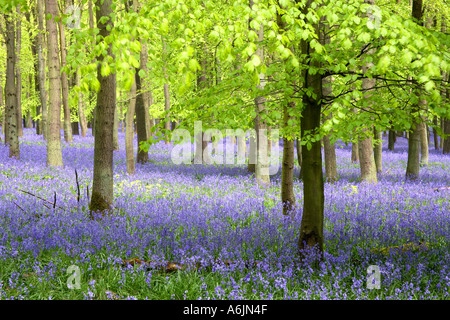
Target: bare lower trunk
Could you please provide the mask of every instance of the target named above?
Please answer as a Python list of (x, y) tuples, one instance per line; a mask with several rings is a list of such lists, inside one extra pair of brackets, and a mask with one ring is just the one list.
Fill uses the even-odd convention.
[(20, 5), (16, 6), (18, 16), (16, 28), (16, 38), (17, 36), (16, 50), (17, 54), (16, 55), (16, 97), (17, 101), (16, 106), (17, 113), (16, 114), (17, 118), (17, 122), (18, 136), (23, 138), (22, 107), (22, 83), (21, 62), (20, 63), (21, 55), (21, 19), (22, 15), (20, 11)]
[(382, 133), (374, 128), (374, 138), (376, 139), (374, 145), (374, 159), (377, 173), (381, 173), (382, 171)]
[(43, 18), (44, 14), (43, 9), (44, 9), (43, 0), (37, 0), (37, 5), (36, 5), (38, 21), (38, 25), (37, 42), (37, 58), (39, 78), (39, 95), (41, 107), (42, 117), (40, 124), (41, 129), (39, 134), (43, 134), (44, 138), (47, 139), (47, 132), (48, 128), (47, 121), (48, 116), (47, 107), (47, 96), (45, 82), (46, 84), (45, 62), (44, 53), (43, 55), (44, 41), (43, 35), (44, 29), (44, 25)]
[[(281, 197), (283, 208), (283, 214), (287, 215), (293, 211), (295, 207), (295, 199), (293, 187), (293, 181), (295, 142), (291, 136), (289, 139), (285, 137), (283, 140), (283, 156), (282, 169), (281, 192)], [(288, 120), (292, 118), (289, 113), (290, 109), (292, 109), (296, 104), (292, 102), (284, 107), (284, 126), (287, 127), (288, 125)]]
[(125, 145), (126, 153), (127, 173), (131, 175), (135, 175), (134, 147), (133, 146), (134, 135), (133, 128), (133, 122), (135, 111), (136, 97), (135, 99), (136, 93), (136, 87), (135, 83), (133, 83), (130, 94), (131, 98), (127, 109), (126, 116)]
[(46, 14), (53, 17), (47, 21), (48, 38), (47, 42), (48, 46), (48, 57), (49, 93), (48, 138), (47, 136), (47, 166), (62, 166), (63, 164), (61, 146), (60, 127), (61, 123), (60, 119), (61, 111), (61, 89), (60, 66), (60, 61), (58, 43), (58, 38), (57, 25), (53, 18), (58, 17), (57, 0), (46, 0)]
[(15, 80), (15, 35), (13, 17), (5, 15), (6, 35), (5, 43), (6, 43), (7, 54), (6, 75), (6, 83), (5, 87), (6, 99), (6, 117), (5, 140), (5, 144), (9, 144), (9, 157), (12, 158), (20, 159), (20, 154), (17, 121), (17, 102)]
[[(81, 129), (81, 135), (82, 137), (86, 137), (87, 131), (87, 124), (83, 106), (83, 97), (80, 89), (78, 100), (78, 107), (79, 121)], [(80, 71), (78, 68), (76, 76), (76, 85), (80, 87), (81, 77)]]
[[(64, 115), (64, 138), (66, 142), (70, 142), (74, 140), (73, 139), (71, 128), (71, 121), (69, 101), (69, 95), (68, 80), (66, 72), (62, 71), (61, 74), (61, 81), (62, 99)], [(61, 68), (65, 67), (66, 63), (66, 42), (64, 26), (61, 20), (59, 22), (60, 45), (61, 59)]]
[(352, 143), (352, 150), (351, 159), (352, 163), (358, 163), (359, 161), (359, 150), (358, 141)]
[[(116, 105), (116, 75), (112, 73), (104, 77), (101, 74), (100, 68), (102, 60), (107, 58), (99, 55), (96, 60), (98, 60), (97, 77), (100, 83), (100, 89), (97, 96), (97, 108), (95, 131), (94, 162), (93, 185), (90, 207), (90, 212), (102, 212), (109, 211), (113, 203), (113, 138), (114, 112)], [(112, 20), (102, 23), (101, 17), (112, 15), (112, 0), (104, 0), (102, 3), (96, 2), (97, 10), (97, 25), (99, 29), (99, 33), (103, 38), (109, 35), (112, 25)], [(111, 50), (111, 44), (108, 44), (107, 54), (113, 57)], [(106, 25), (110, 25), (109, 29)]]

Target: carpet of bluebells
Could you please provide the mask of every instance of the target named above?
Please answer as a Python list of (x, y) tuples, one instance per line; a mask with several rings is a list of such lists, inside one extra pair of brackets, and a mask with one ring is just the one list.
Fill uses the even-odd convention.
[[(241, 165), (174, 165), (171, 160), (171, 145), (157, 143), (149, 149), (150, 162), (144, 165), (137, 164), (135, 176), (127, 175), (123, 132), (119, 132), (120, 150), (114, 152), (114, 209), (112, 214), (101, 219), (91, 220), (87, 209), (92, 188), (93, 146), (94, 140), (90, 133), (85, 139), (75, 135), (72, 143), (62, 141), (64, 168), (50, 168), (46, 166), (46, 142), (30, 129), (25, 129), (20, 146), (21, 160), (8, 159), (8, 147), (0, 145), (0, 299), (429, 299), (449, 299), (450, 273), (450, 156), (444, 156), (430, 147), (430, 164), (420, 169), (420, 179), (413, 183), (404, 181), (407, 156), (407, 139), (398, 138), (394, 152), (388, 151), (386, 140), (383, 145), (383, 170), (376, 185), (359, 182), (359, 165), (351, 162), (351, 144), (336, 146), (339, 181), (325, 184), (325, 205), (324, 258), (320, 263), (312, 258), (299, 262), (297, 244), (302, 213), (302, 182), (295, 178), (294, 185), (298, 208), (291, 216), (283, 216), (280, 200), (281, 171), (277, 173), (268, 187), (257, 186), (253, 176)], [(381, 274), (380, 290), (367, 288), (368, 268), (371, 264), (378, 266)], [(69, 289), (67, 270), (73, 264), (81, 269), (80, 289)], [(184, 268), (167, 274), (158, 267), (173, 261)], [(150, 265), (122, 265), (123, 260), (133, 258), (148, 260)], [(75, 174), (76, 169), (78, 174), (79, 198)]]

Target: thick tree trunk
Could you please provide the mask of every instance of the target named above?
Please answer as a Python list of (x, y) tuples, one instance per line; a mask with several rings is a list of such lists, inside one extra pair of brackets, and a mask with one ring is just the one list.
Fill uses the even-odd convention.
[[(411, 117), (412, 115), (412, 129), (409, 134), (408, 139), (408, 157), (406, 173), (406, 180), (414, 180), (419, 177), (420, 159), (420, 141), (421, 121), (419, 117), (419, 105), (413, 106)], [(422, 0), (413, 0), (412, 7), (412, 17), (418, 24), (423, 26)], [(421, 93), (417, 92), (415, 93), (418, 95)]]
[(395, 141), (396, 143), (396, 138), (395, 131), (393, 130), (389, 130), (388, 141), (388, 150), (390, 151), (394, 151)]
[[(113, 138), (114, 112), (116, 105), (116, 75), (112, 73), (104, 77), (101, 74), (100, 68), (102, 61), (107, 57), (97, 56), (98, 63), (97, 74), (100, 84), (100, 89), (97, 96), (95, 134), (94, 160), (93, 186), (90, 207), (91, 212), (95, 212), (109, 210), (113, 204)], [(99, 35), (104, 38), (109, 35), (113, 24), (110, 18), (103, 24), (101, 18), (112, 14), (112, 0), (104, 0), (102, 3), (96, 2), (97, 10), (97, 25), (99, 29)], [(108, 56), (113, 56), (111, 50), (112, 44), (110, 43), (107, 50)], [(108, 24), (111, 27), (107, 28)]]
[[(323, 252), (323, 232), (324, 210), (324, 185), (322, 167), (321, 145), (320, 140), (311, 143), (310, 150), (306, 145), (302, 146), (302, 154), (303, 164), (302, 168), (303, 176), (303, 211), (298, 244), (300, 250), (308, 248), (310, 249), (316, 246), (321, 256)], [(310, 67), (303, 72), (304, 85), (312, 94), (303, 96), (303, 107), (301, 121), (301, 135), (302, 139), (310, 140), (311, 136), (306, 136), (317, 134), (321, 125), (321, 119), (322, 81), (322, 77), (318, 72), (310, 73)], [(301, 52), (308, 58), (314, 53), (314, 49), (309, 45), (309, 41), (301, 40)], [(302, 13), (306, 15), (314, 0), (307, 0)], [(320, 62), (313, 60), (309, 60), (309, 66), (316, 69), (320, 67)], [(318, 36), (320, 31), (319, 25), (315, 25), (314, 28)]]
[(37, 57), (39, 82), (39, 94), (42, 116), (40, 123), (40, 127), (39, 134), (43, 134), (45, 140), (47, 138), (47, 133), (48, 129), (47, 120), (48, 118), (47, 105), (46, 80), (46, 73), (45, 60), (43, 52), (44, 44), (44, 39), (43, 35), (44, 31), (44, 5), (43, 0), (37, 0), (36, 10), (37, 9), (36, 13), (38, 20), (37, 47)]
[(16, 62), (15, 53), (15, 34), (13, 18), (5, 15), (5, 26), (6, 38), (5, 40), (7, 53), (6, 76), (5, 92), (6, 94), (6, 117), (5, 140), (5, 144), (9, 144), (9, 157), (12, 158), (20, 159), (20, 155), (17, 120), (17, 103), (15, 79), (15, 60)]
[(131, 175), (135, 175), (135, 168), (134, 153), (133, 142), (134, 138), (133, 121), (135, 112), (136, 96), (136, 86), (135, 82), (133, 82), (130, 93), (131, 99), (128, 106), (126, 114), (126, 120), (125, 145), (126, 153), (127, 173)]
[(406, 180), (416, 180), (419, 176), (419, 171), (420, 163), (419, 159), (420, 153), (420, 140), (419, 123), (415, 122), (411, 131), (409, 135), (408, 144), (408, 157), (406, 173)]
[(57, 25), (54, 19), (58, 16), (57, 0), (46, 0), (46, 15), (50, 15), (53, 17), (47, 21), (48, 38), (47, 42), (48, 48), (48, 57), (49, 93), (48, 138), (47, 136), (47, 166), (62, 166), (63, 164), (61, 145), (60, 127), (61, 123), (60, 119), (61, 111), (61, 89), (60, 66), (58, 42), (58, 36)]
[[(69, 97), (68, 78), (66, 72), (61, 72), (61, 84), (62, 98), (64, 118), (64, 138), (66, 142), (72, 142), (73, 140), (71, 128), (71, 119), (69, 101)], [(59, 24), (60, 45), (61, 61), (61, 69), (66, 65), (66, 47), (65, 28), (60, 19)]]

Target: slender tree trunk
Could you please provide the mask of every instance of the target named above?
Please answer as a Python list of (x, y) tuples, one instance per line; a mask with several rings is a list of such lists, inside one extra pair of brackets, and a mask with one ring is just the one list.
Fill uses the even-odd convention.
[[(267, 99), (263, 96), (257, 96), (255, 99), (255, 107), (256, 115), (255, 120), (256, 142), (256, 154), (255, 177), (257, 182), (264, 185), (270, 184), (270, 182), (268, 152), (267, 135), (267, 124), (265, 120), (263, 120), (262, 116), (266, 111), (265, 103)], [(262, 64), (264, 64), (264, 54), (262, 44), (258, 44), (255, 54), (259, 57)], [(259, 74), (260, 80), (257, 91), (263, 90), (265, 85), (265, 74)], [(261, 24), (259, 30), (253, 30), (257, 33), (259, 42), (262, 42), (264, 34), (263, 25)], [(253, 0), (250, 0), (250, 8), (254, 6)]]
[(133, 125), (133, 121), (135, 112), (136, 96), (136, 85), (133, 81), (130, 94), (131, 98), (127, 109), (126, 116), (126, 120), (125, 145), (126, 151), (127, 173), (133, 176), (135, 173), (135, 166), (134, 155), (133, 142), (134, 138)]
[[(358, 142), (359, 156), (361, 175), (361, 181), (367, 181), (373, 183), (377, 183), (377, 169), (375, 161), (373, 145), (371, 136), (365, 139)], [(377, 80), (375, 79), (366, 78), (362, 80), (362, 86), (363, 90), (367, 90), (367, 94), (365, 95), (365, 99), (370, 99), (372, 94), (371, 92), (375, 86)], [(362, 70), (364, 74), (371, 68), (375, 65), (371, 62), (363, 65)], [(371, 5), (375, 5), (375, 0), (365, 0), (364, 2)], [(373, 12), (368, 11), (366, 15), (370, 19), (372, 18)], [(366, 128), (362, 130), (365, 132), (373, 130), (372, 128)], [(372, 54), (375, 52), (374, 48), (367, 53)]]
[(48, 46), (48, 57), (49, 93), (49, 113), (48, 126), (47, 149), (47, 166), (62, 166), (63, 164), (61, 145), (60, 127), (61, 101), (61, 90), (60, 67), (57, 25), (54, 19), (58, 16), (57, 0), (46, 0), (46, 15), (50, 15), (53, 17), (47, 21), (48, 38), (47, 42)]
[(351, 159), (352, 163), (358, 163), (359, 161), (359, 148), (358, 141), (354, 142), (352, 142), (352, 150)]
[(117, 105), (114, 110), (114, 116), (113, 135), (113, 150), (116, 151), (120, 150), (118, 136), (118, 129), (119, 123)]
[(435, 150), (438, 151), (439, 151), (439, 139), (436, 128), (438, 126), (437, 117), (438, 116), (434, 116), (433, 119), (433, 134)]
[[(283, 208), (283, 214), (287, 215), (293, 211), (295, 207), (295, 197), (293, 187), (294, 156), (295, 145), (295, 140), (291, 137), (283, 137), (283, 156), (282, 169), (281, 192), (281, 197)], [(291, 102), (284, 106), (284, 127), (288, 127), (288, 120), (293, 118), (289, 114), (290, 109), (294, 108), (296, 102)]]
[(9, 157), (12, 158), (20, 159), (20, 155), (17, 120), (17, 101), (16, 92), (17, 88), (15, 84), (15, 64), (16, 60), (15, 55), (15, 34), (13, 17), (5, 15), (5, 26), (6, 38), (5, 40), (7, 52), (6, 77), (5, 91), (6, 95), (6, 117), (5, 140), (5, 144), (9, 144)]
[[(78, 100), (78, 111), (79, 119), (81, 130), (81, 135), (82, 137), (86, 137), (87, 131), (87, 124), (83, 106), (83, 96), (81, 91), (80, 89)], [(79, 69), (78, 68), (76, 75), (76, 85), (80, 87), (81, 79), (81, 73)]]
[(39, 92), (40, 102), (42, 113), (42, 117), (40, 123), (40, 129), (39, 134), (43, 134), (44, 139), (47, 139), (47, 135), (48, 127), (47, 122), (48, 114), (47, 109), (47, 105), (46, 80), (46, 73), (45, 58), (43, 53), (44, 43), (44, 39), (43, 35), (44, 31), (44, 5), (43, 0), (37, 0), (36, 10), (37, 9), (36, 13), (38, 20), (37, 45), (37, 57), (39, 80)]
[[(94, 22), (93, 5), (92, 0), (89, 0), (88, 3), (89, 22), (89, 26), (90, 30), (94, 30)], [(97, 106), (95, 106), (92, 112), (92, 118), (91, 122), (92, 128), (92, 136), (94, 136), (95, 138), (96, 130), (95, 128), (96, 124), (96, 110)], [(93, 52), (95, 45), (95, 44), (96, 43), (92, 42), (91, 49)], [(92, 91), (90, 94), (93, 95)], [(95, 64), (95, 59), (93, 61)]]
[[(116, 75), (112, 73), (104, 77), (101, 74), (100, 68), (102, 61), (107, 58), (99, 55), (96, 60), (98, 60), (97, 77), (100, 83), (100, 89), (97, 96), (97, 103), (96, 107), (97, 111), (95, 129), (94, 163), (93, 186), (90, 207), (91, 212), (110, 210), (113, 203), (113, 138), (114, 112), (116, 105)], [(97, 10), (97, 24), (99, 31), (99, 35), (104, 38), (108, 36), (113, 25), (111, 19), (103, 23), (101, 18), (112, 14), (112, 0), (104, 0), (102, 3), (96, 2)], [(110, 43), (107, 50), (107, 55), (114, 57), (112, 54), (112, 44)]]
[(375, 137), (376, 141), (374, 144), (374, 159), (377, 173), (381, 173), (382, 171), (382, 132), (377, 130), (374, 127), (374, 139)]
[[(62, 98), (64, 117), (64, 138), (66, 142), (72, 142), (73, 140), (71, 128), (71, 119), (69, 101), (69, 97), (68, 78), (66, 72), (62, 71), (61, 74), (61, 82)], [(61, 19), (59, 22), (60, 47), (61, 59), (61, 68), (65, 67), (66, 63), (66, 48), (65, 29)]]
[[(164, 63), (163, 70), (165, 80), (164, 87), (164, 100), (165, 112), (169, 112), (170, 108), (170, 98), (169, 87), (167, 69), (167, 60), (166, 62), (167, 55), (166, 48), (166, 44), (163, 38), (162, 36), (163, 46)], [(166, 131), (165, 143), (168, 144), (170, 143), (169, 136), (170, 126), (170, 122), (169, 117), (166, 117), (166, 122), (165, 120), (164, 128)]]
[[(422, 118), (422, 121), (419, 126), (420, 142), (420, 148), (421, 152), (420, 165), (425, 166), (427, 166), (429, 161), (429, 148), (428, 146), (427, 127), (426, 123), (424, 123)], [(426, 104), (426, 100), (422, 101), (422, 105), (425, 101)]]
[(146, 135), (148, 139), (150, 137), (151, 131), (152, 126), (149, 113), (149, 108), (152, 103), (149, 102), (152, 98), (152, 94), (150, 90), (148, 71), (149, 71), (147, 66), (148, 58), (147, 43), (143, 40), (141, 40), (141, 50), (140, 54), (141, 68), (145, 72), (146, 76), (145, 81), (143, 81), (142, 89), (144, 90), (143, 94), (145, 114)]
[[(26, 120), (26, 128), (32, 128), (32, 121), (31, 110), (32, 109), (28, 108)], [(29, 82), (27, 93), (27, 99), (28, 101), (31, 97), (32, 83), (32, 76), (30, 72), (28, 79), (28, 84)]]
[[(5, 134), (6, 112), (6, 108), (4, 104), (4, 96), (3, 92), (4, 89), (2, 84), (3, 84), (2, 74), (0, 72), (0, 108), (2, 112), (2, 134)], [(0, 138), (0, 143), (1, 141), (1, 136)]]
[(21, 99), (22, 97), (22, 82), (21, 61), (20, 63), (21, 57), (21, 38), (22, 40), (21, 25), (22, 15), (20, 9), (20, 5), (16, 7), (18, 17), (16, 27), (16, 35), (17, 39), (16, 46), (16, 65), (15, 63), (16, 69), (16, 84), (17, 114), (16, 112), (17, 120), (18, 136), (23, 137), (22, 109)]
[[(331, 133), (323, 137), (324, 150), (325, 166), (325, 179), (329, 182), (333, 182), (338, 180), (336, 158), (335, 143), (331, 143), (330, 139), (331, 137)], [(329, 77), (322, 79), (322, 88), (324, 96), (332, 96), (332, 86), (331, 88), (332, 79)], [(333, 116), (330, 112), (328, 119), (331, 119)]]

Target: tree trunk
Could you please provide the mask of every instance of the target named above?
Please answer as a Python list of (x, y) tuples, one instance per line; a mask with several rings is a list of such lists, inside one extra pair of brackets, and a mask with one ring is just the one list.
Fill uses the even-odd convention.
[[(359, 156), (361, 175), (361, 181), (367, 181), (373, 183), (377, 183), (377, 169), (375, 161), (373, 145), (371, 136), (365, 139), (358, 142)], [(375, 86), (376, 82), (376, 79), (368, 78), (364, 78), (362, 81), (362, 89), (368, 93), (363, 97), (369, 100), (372, 94), (371, 92)], [(375, 65), (372, 61), (362, 66), (362, 70), (364, 74), (371, 68)], [(375, 4), (375, 0), (365, 0), (364, 2), (371, 5)], [(369, 19), (373, 18), (373, 12), (368, 11), (366, 15)], [(362, 130), (365, 132), (373, 130), (372, 128), (366, 128)], [(373, 49), (368, 52), (368, 54), (372, 54), (376, 51)]]
[(388, 141), (388, 150), (390, 151), (394, 151), (395, 141), (396, 143), (396, 138), (395, 131), (393, 130), (389, 130)]
[[(321, 145), (320, 140), (311, 143), (309, 151), (307, 145), (302, 146), (302, 154), (303, 164), (302, 168), (303, 176), (303, 211), (298, 244), (300, 250), (317, 246), (319, 252), (322, 258), (323, 250), (323, 231), (324, 209), (324, 185), (322, 167)], [(310, 140), (312, 135), (318, 133), (321, 125), (321, 121), (322, 77), (318, 72), (310, 73), (310, 68), (320, 69), (320, 63), (312, 58), (309, 62), (309, 68), (302, 72), (304, 80), (304, 86), (311, 92), (310, 96), (305, 94), (302, 98), (303, 100), (303, 107), (301, 121), (301, 133), (302, 139)], [(314, 49), (309, 45), (309, 41), (301, 40), (301, 52), (308, 58), (314, 53)], [(314, 0), (307, 0), (302, 13), (306, 15), (310, 7)], [(319, 25), (315, 25), (314, 29), (319, 36)], [(308, 132), (309, 136), (305, 136)]]
[[(81, 129), (81, 135), (82, 137), (86, 137), (87, 131), (87, 124), (83, 106), (83, 96), (81, 90), (80, 90), (78, 98), (78, 109), (79, 121)], [(81, 74), (79, 69), (78, 68), (76, 75), (76, 84), (79, 88), (80, 85), (81, 79)]]
[(434, 116), (433, 119), (433, 134), (435, 150), (438, 151), (439, 151), (439, 139), (436, 128), (438, 126), (437, 117), (438, 116)]
[[(325, 179), (329, 182), (333, 182), (338, 180), (336, 158), (335, 143), (331, 143), (330, 139), (331, 137), (331, 133), (323, 137), (324, 148), (325, 168)], [(329, 77), (322, 79), (322, 84), (323, 96), (332, 96), (332, 86), (331, 88), (332, 79)], [(327, 119), (330, 119), (334, 116), (330, 113)]]
[(45, 58), (43, 53), (44, 43), (44, 39), (43, 35), (44, 31), (44, 5), (43, 0), (37, 0), (36, 10), (37, 9), (36, 13), (38, 20), (37, 47), (37, 57), (39, 82), (39, 94), (42, 116), (40, 123), (40, 127), (39, 134), (43, 135), (44, 139), (47, 139), (47, 133), (48, 129), (47, 120), (48, 116), (47, 107), (46, 78), (46, 73)]
[(359, 161), (359, 148), (358, 141), (354, 142), (352, 142), (352, 150), (351, 159), (352, 163), (358, 163)]
[(48, 60), (49, 90), (49, 104), (47, 148), (47, 166), (62, 166), (63, 164), (61, 145), (60, 127), (61, 99), (60, 56), (59, 58), (58, 38), (57, 25), (54, 19), (58, 16), (57, 0), (46, 0), (46, 15), (50, 15), (53, 17), (47, 21), (48, 38), (47, 42), (48, 48)]
[(22, 95), (22, 82), (21, 67), (20, 69), (21, 63), (20, 61), (21, 57), (21, 21), (22, 15), (20, 11), (20, 5), (16, 6), (18, 18), (17, 20), (16, 31), (16, 35), (17, 39), (16, 46), (16, 64), (15, 62), (16, 70), (16, 91), (17, 107), (16, 105), (17, 114), (16, 112), (17, 120), (18, 136), (23, 137), (22, 109), (21, 99)]
[[(412, 107), (412, 129), (409, 134), (408, 139), (408, 159), (406, 173), (406, 180), (415, 180), (419, 177), (420, 159), (420, 140), (421, 122), (419, 118), (419, 105), (417, 105)], [(412, 17), (418, 24), (423, 26), (422, 0), (413, 0), (412, 7)], [(421, 93), (417, 92), (416, 94), (418, 95)]]
[(382, 136), (382, 132), (377, 130), (374, 127), (374, 139), (375, 137), (376, 141), (374, 144), (374, 159), (376, 167), (376, 172), (381, 174), (382, 170), (382, 140), (383, 142)]
[(420, 165), (425, 166), (427, 166), (429, 161), (428, 136), (427, 138), (427, 127), (426, 123), (422, 122), (421, 122), (419, 127), (420, 141), (420, 148), (421, 152)]
[[(169, 87), (167, 69), (167, 60), (166, 62), (167, 55), (166, 48), (166, 44), (163, 37), (162, 36), (163, 46), (164, 63), (163, 70), (165, 81), (164, 86), (163, 84), (164, 90), (164, 111), (168, 113), (170, 109), (170, 98)], [(169, 137), (170, 125), (170, 120), (169, 116), (167, 116), (165, 121), (164, 128), (166, 130), (165, 139), (165, 143), (168, 144), (170, 143)], [(203, 80), (204, 81), (207, 79)]]
[(146, 81), (143, 81), (142, 89), (144, 90), (143, 94), (145, 114), (145, 120), (146, 132), (147, 138), (150, 138), (152, 125), (149, 113), (149, 108), (152, 103), (152, 95), (148, 79), (149, 78), (148, 73), (148, 66), (147, 68), (148, 56), (147, 45), (145, 41), (141, 39), (141, 50), (140, 54), (141, 68), (145, 72), (146, 76)]
[[(282, 169), (281, 192), (281, 197), (283, 208), (283, 214), (287, 215), (293, 211), (295, 207), (295, 197), (293, 187), (294, 156), (294, 152), (295, 146), (294, 147), (295, 140), (291, 137), (283, 137), (283, 156)], [(295, 102), (290, 102), (283, 107), (284, 115), (284, 122), (283, 124), (286, 129), (289, 125), (287, 120), (292, 119), (289, 112), (295, 107)]]
[(134, 147), (133, 146), (134, 135), (133, 128), (133, 121), (135, 112), (136, 96), (136, 85), (133, 81), (130, 94), (131, 98), (127, 109), (126, 116), (125, 145), (126, 153), (127, 173), (131, 175), (135, 175)]
[(17, 88), (15, 85), (15, 60), (16, 62), (15, 53), (15, 30), (12, 16), (5, 15), (5, 26), (6, 38), (5, 40), (7, 52), (6, 77), (5, 91), (6, 95), (6, 117), (5, 140), (5, 144), (9, 144), (9, 157), (12, 158), (20, 159), (20, 155), (17, 120), (17, 101), (16, 92)]
[[(268, 150), (267, 135), (267, 125), (266, 120), (263, 120), (262, 116), (266, 111), (265, 103), (267, 99), (263, 96), (257, 96), (255, 99), (255, 107), (256, 115), (255, 120), (256, 142), (256, 155), (255, 176), (257, 183), (264, 185), (270, 184)], [(255, 55), (259, 57), (261, 64), (264, 64), (264, 54), (262, 44), (258, 44)], [(265, 74), (259, 74), (260, 81), (257, 87), (257, 91), (263, 90), (265, 85)], [(261, 24), (259, 30), (253, 30), (257, 33), (259, 42), (262, 43), (264, 34), (263, 25)], [(250, 0), (250, 8), (253, 8), (253, 0)]]
[[(302, 154), (301, 150), (302, 150), (301, 144), (301, 140), (297, 138), (296, 141), (296, 146), (297, 156), (298, 164), (301, 169), (302, 166)], [(298, 178), (301, 179), (301, 177)]]
[(119, 123), (117, 106), (115, 106), (114, 111), (114, 116), (113, 135), (113, 150), (116, 151), (120, 150), (118, 136), (118, 129)]
[[(71, 121), (69, 101), (69, 97), (68, 78), (66, 72), (62, 71), (61, 74), (61, 82), (62, 98), (64, 118), (64, 140), (67, 142), (72, 142), (73, 140), (71, 129)], [(60, 47), (61, 57), (61, 68), (65, 67), (66, 63), (66, 48), (65, 29), (61, 19), (59, 22)]]
[[(97, 74), (100, 84), (100, 89), (97, 96), (95, 134), (94, 159), (93, 187), (90, 206), (91, 218), (94, 212), (110, 210), (113, 203), (113, 138), (114, 112), (116, 105), (116, 75), (112, 73), (104, 77), (101, 74), (100, 66), (102, 61), (107, 58), (101, 55), (97, 57), (98, 63)], [(99, 35), (104, 38), (108, 36), (113, 25), (111, 18), (103, 24), (101, 18), (105, 16), (107, 17), (113, 13), (112, 8), (112, 0), (104, 0), (102, 3), (96, 2), (97, 10), (97, 24), (99, 31)], [(114, 58), (111, 51), (112, 44), (110, 42), (106, 53)]]

